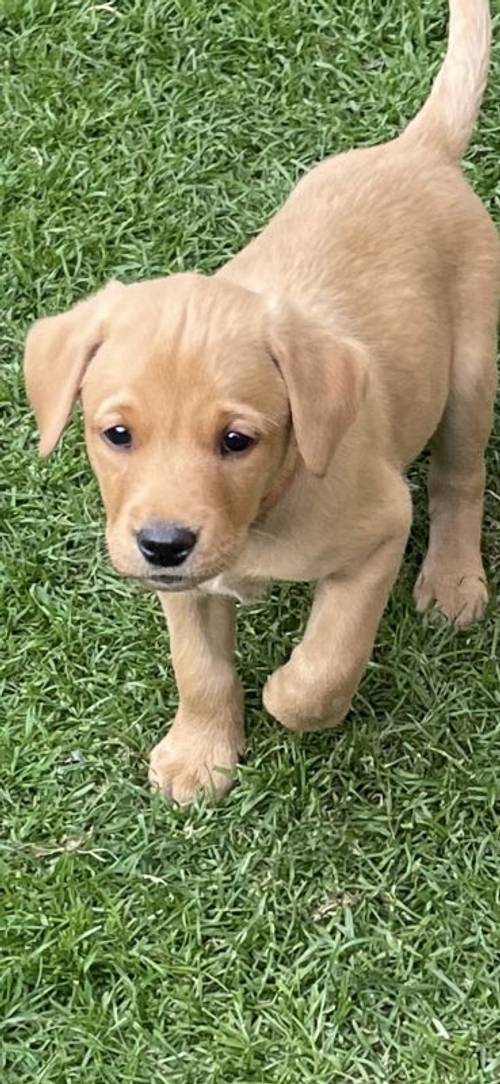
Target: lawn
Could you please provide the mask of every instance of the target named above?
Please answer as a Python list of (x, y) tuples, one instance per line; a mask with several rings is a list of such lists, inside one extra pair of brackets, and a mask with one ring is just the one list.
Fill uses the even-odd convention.
[[(1, 659), (2, 871), (0, 1076), (3, 1084), (475, 1084), (500, 1081), (500, 847), (498, 831), (500, 752), (499, 617), (494, 595), (500, 581), (499, 425), (490, 447), (484, 544), (493, 597), (486, 622), (464, 632), (414, 614), (410, 591), (425, 549), (425, 461), (411, 471), (416, 521), (403, 569), (378, 636), (376, 651), (348, 721), (339, 731), (295, 738), (266, 717), (259, 698), (263, 680), (301, 635), (309, 598), (307, 589), (276, 587), (265, 604), (240, 610), (239, 662), (247, 693), (249, 754), (237, 788), (220, 808), (200, 803), (181, 813), (147, 790), (147, 755), (173, 714), (176, 698), (164, 625), (157, 600), (120, 582), (106, 562), (98, 491), (85, 458), (80, 420), (75, 418), (55, 456), (41, 464), (19, 373), (24, 332), (34, 316), (60, 310), (112, 275), (128, 280), (183, 269), (213, 270), (259, 229), (305, 169), (327, 153), (388, 138), (422, 103), (445, 43), (446, 5), (435, 0), (220, 0), (118, 0), (110, 5), (71, 0), (4, 0), (0, 17), (0, 49), (3, 68), (1, 417), (4, 572), (1, 587), (8, 642)], [(500, 222), (500, 0), (493, 0), (498, 22), (495, 69), (466, 166), (470, 181)]]

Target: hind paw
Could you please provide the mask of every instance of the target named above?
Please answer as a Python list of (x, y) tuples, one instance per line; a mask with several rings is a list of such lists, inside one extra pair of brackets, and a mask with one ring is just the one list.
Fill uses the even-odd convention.
[(421, 612), (433, 607), (458, 626), (465, 626), (480, 620), (484, 615), (488, 599), (488, 593), (484, 573), (477, 570), (468, 571), (464, 568), (459, 572), (429, 568), (425, 562), (414, 589), (414, 599), (417, 610)]

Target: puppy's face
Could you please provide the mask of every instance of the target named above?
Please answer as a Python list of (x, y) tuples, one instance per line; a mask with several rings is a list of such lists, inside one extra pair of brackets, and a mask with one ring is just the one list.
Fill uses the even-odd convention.
[(156, 589), (188, 589), (228, 569), (245, 544), (250, 529), (271, 490), (279, 481), (291, 436), (291, 417), (299, 450), (312, 472), (323, 474), (336, 441), (353, 418), (360, 388), (359, 364), (351, 345), (283, 310), (271, 316), (261, 297), (224, 280), (195, 275), (179, 275), (125, 287), (115, 282), (64, 315), (39, 321), (28, 336), (25, 367), (28, 392), (39, 422), (42, 455), (53, 450), (77, 395), (81, 393), (88, 453), (100, 487), (107, 515), (107, 542), (115, 569)]
[(124, 575), (138, 577), (160, 588), (184, 588), (214, 576), (227, 567), (237, 555), (282, 462), (288, 438), (288, 403), (284, 384), (264, 343), (262, 309), (255, 298), (208, 279), (184, 277), (126, 289), (114, 307), (107, 334), (83, 377), (82, 392), (87, 446), (107, 511), (107, 541), (114, 566)]

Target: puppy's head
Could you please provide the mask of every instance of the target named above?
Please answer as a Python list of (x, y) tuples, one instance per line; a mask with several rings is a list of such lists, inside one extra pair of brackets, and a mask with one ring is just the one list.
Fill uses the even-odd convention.
[(310, 323), (284, 303), (268, 307), (262, 297), (222, 279), (184, 274), (127, 286), (113, 282), (65, 314), (38, 321), (28, 335), (24, 370), (28, 394), (39, 424), (41, 455), (48, 455), (57, 443), (79, 393), (82, 399), (88, 454), (98, 479), (107, 515), (107, 539), (111, 558), (118, 571), (159, 589), (187, 589), (231, 567), (268, 496), (279, 481), (293, 428), (298, 451), (309, 471), (322, 475), (339, 440), (354, 419), (364, 388), (364, 362), (356, 345)]

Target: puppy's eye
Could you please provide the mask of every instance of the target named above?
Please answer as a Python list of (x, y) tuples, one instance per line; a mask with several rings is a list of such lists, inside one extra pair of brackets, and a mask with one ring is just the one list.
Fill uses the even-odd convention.
[(126, 449), (131, 447), (132, 441), (132, 435), (129, 429), (122, 425), (115, 425), (103, 431), (102, 435), (105, 441), (114, 447)]
[(233, 430), (226, 430), (222, 436), (220, 448), (222, 455), (228, 455), (242, 453), (252, 446), (255, 442), (255, 438), (241, 432)]

